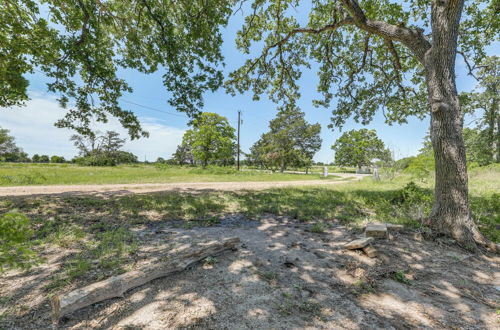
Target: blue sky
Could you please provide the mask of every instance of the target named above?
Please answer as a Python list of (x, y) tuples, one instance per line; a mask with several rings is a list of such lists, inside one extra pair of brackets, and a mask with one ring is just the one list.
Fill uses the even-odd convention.
[[(188, 118), (168, 105), (167, 101), (168, 95), (162, 83), (161, 73), (146, 75), (130, 70), (123, 70), (119, 73), (135, 91), (131, 94), (123, 96), (124, 100), (172, 113), (178, 113), (177, 117), (123, 102), (123, 107), (134, 111), (151, 134), (150, 138), (126, 143), (125, 149), (138, 155), (140, 159), (154, 160), (158, 157), (169, 158), (175, 147), (180, 141), (184, 130), (188, 128)], [(10, 129), (21, 147), (30, 154), (57, 154), (70, 158), (77, 153), (69, 141), (70, 131), (53, 127), (54, 121), (63, 116), (63, 111), (59, 109), (53, 95), (46, 94), (46, 80), (42, 74), (37, 73), (31, 76), (30, 91), (33, 99), (25, 108), (11, 110), (7, 109), (0, 110), (0, 126)], [(233, 97), (221, 90), (205, 95), (205, 111), (215, 112), (227, 117), (232, 125), (236, 126), (238, 109), (243, 111), (243, 123), (241, 133), (242, 151), (248, 151), (252, 144), (267, 130), (269, 121), (276, 115), (276, 105), (263, 96), (260, 101), (253, 101), (250, 93)], [(428, 129), (429, 122), (428, 117), (422, 121), (416, 118), (409, 118), (407, 124), (388, 126), (380, 112), (367, 127), (376, 129), (380, 138), (394, 151), (397, 158), (416, 154)], [(314, 123), (319, 122), (322, 127), (321, 136), (323, 140), (322, 148), (315, 156), (316, 161), (329, 162), (333, 161), (333, 151), (329, 148), (341, 133), (338, 129), (332, 131), (326, 126), (330, 123), (331, 109), (312, 107), (312, 100), (317, 97), (316, 88), (317, 78), (314, 71), (308, 71), (303, 74), (301, 82), (301, 99), (299, 104), (309, 122)], [(224, 34), (223, 53), (226, 59), (226, 72), (236, 68), (244, 62), (245, 57), (235, 49), (234, 42), (236, 32), (241, 25), (242, 19), (241, 13), (233, 16)], [(461, 58), (457, 58), (457, 82), (459, 90), (469, 90), (474, 87), (475, 81), (466, 74), (466, 68)], [(126, 134), (113, 119), (108, 125), (98, 125), (101, 130), (112, 129)], [(344, 127), (343, 131), (364, 127), (350, 120)], [(489, 54), (500, 54), (500, 48), (498, 44), (489, 48)]]

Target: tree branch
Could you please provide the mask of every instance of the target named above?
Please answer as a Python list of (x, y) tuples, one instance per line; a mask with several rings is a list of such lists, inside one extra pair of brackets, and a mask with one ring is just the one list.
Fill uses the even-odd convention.
[(393, 57), (393, 62), (395, 70), (401, 70), (402, 68), (399, 56), (392, 40), (385, 38), (384, 41), (386, 44)]
[(463, 52), (458, 51), (457, 53), (461, 55), (463, 58), (466, 65), (468, 69), (468, 75), (472, 76), (474, 78), (478, 81), (478, 79), (475, 75), (473, 71), (476, 69), (476, 65), (472, 66), (471, 65), (468, 60), (466, 56)]
[(247, 71), (247, 73), (251, 72), (257, 63), (262, 59), (266, 59), (268, 54), (270, 50), (274, 48), (279, 47), (284, 44), (292, 37), (297, 34), (302, 34), (306, 33), (313, 34), (319, 34), (326, 31), (332, 31), (346, 25), (350, 25), (354, 23), (353, 19), (349, 17), (337, 23), (326, 25), (318, 29), (310, 28), (299, 28), (291, 30), (284, 38), (269, 46), (265, 47), (261, 55), (254, 62)]
[(421, 29), (412, 29), (402, 26), (394, 25), (386, 22), (368, 19), (356, 0), (341, 0), (344, 7), (352, 17), (355, 25), (361, 29), (380, 36), (389, 40), (401, 42), (413, 52), (422, 64), (424, 60), (425, 53), (431, 46), (430, 42), (425, 38)]

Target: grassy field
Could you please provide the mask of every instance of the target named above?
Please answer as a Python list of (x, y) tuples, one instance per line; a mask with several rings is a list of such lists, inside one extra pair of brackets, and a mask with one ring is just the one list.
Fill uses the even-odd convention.
[[(36, 164), (0, 163), (0, 186), (39, 185), (99, 184), (151, 183), (195, 182), (270, 181), (312, 180), (320, 178), (319, 174), (304, 175), (300, 174), (278, 173), (268, 173), (256, 171), (237, 171), (232, 167), (214, 167), (210, 168), (170, 166), (166, 165), (146, 165), (142, 164), (132, 165), (122, 165), (114, 167), (96, 167), (80, 166), (72, 164)], [(328, 179), (335, 179), (333, 175)]]
[[(66, 256), (58, 273), (44, 289), (49, 293), (59, 291), (74, 285), (85, 277), (87, 281), (94, 281), (127, 271), (133, 264), (138, 245), (133, 233), (136, 228), (151, 228), (162, 223), (172, 221), (179, 226), (190, 228), (197, 226), (211, 226), (217, 224), (228, 214), (242, 214), (251, 219), (257, 219), (265, 214), (283, 215), (312, 223), (311, 232), (320, 233), (334, 222), (340, 222), (347, 226), (357, 227), (372, 221), (402, 224), (426, 234), (425, 228), (421, 228), (418, 220), (429, 213), (432, 203), (432, 178), (417, 180), (407, 173), (391, 179), (382, 175), (382, 180), (378, 181), (368, 178), (355, 182), (348, 182), (329, 187), (282, 188), (259, 191), (215, 192), (189, 193), (173, 192), (102, 196), (87, 195), (75, 196), (35, 196), (5, 197), (0, 200), (0, 214), (12, 211), (18, 211), (28, 215), (33, 233), (31, 240), (36, 251), (41, 255), (46, 251), (56, 249)], [(500, 242), (500, 166), (485, 167), (470, 170), (471, 204), (475, 218), (482, 232), (493, 241)], [(259, 175), (238, 175), (220, 174), (219, 176), (232, 181), (250, 177), (255, 180), (266, 176)], [(198, 180), (219, 178), (214, 173), (209, 176), (197, 176)], [(69, 171), (94, 170), (68, 166)], [(125, 171), (135, 171), (134, 167), (112, 170)], [(159, 170), (151, 167), (143, 170), (154, 172)], [(60, 166), (39, 168), (61, 169)], [(297, 176), (285, 175), (281, 178), (293, 178)], [(150, 180), (160, 177), (150, 174)], [(95, 277), (88, 280), (89, 273)], [(184, 174), (190, 169), (181, 169)]]

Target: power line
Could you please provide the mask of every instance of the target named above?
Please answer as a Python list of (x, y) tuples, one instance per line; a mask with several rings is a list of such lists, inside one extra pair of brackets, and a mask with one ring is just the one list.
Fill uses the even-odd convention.
[(154, 111), (179, 117), (186, 118), (186, 116), (179, 114), (167, 112), (159, 109), (148, 106), (147, 106), (130, 101), (129, 101), (122, 99), (120, 100), (122, 101), (131, 104), (148, 109)]
[[(138, 106), (149, 110), (159, 112), (161, 113), (179, 117), (184, 118), (186, 118), (186, 116), (184, 115), (173, 113), (161, 110), (162, 109), (159, 109), (144, 105), (134, 102), (122, 99), (121, 100), (121, 101)], [(33, 68), (34, 71), (44, 74), (47, 74), (37, 69)]]

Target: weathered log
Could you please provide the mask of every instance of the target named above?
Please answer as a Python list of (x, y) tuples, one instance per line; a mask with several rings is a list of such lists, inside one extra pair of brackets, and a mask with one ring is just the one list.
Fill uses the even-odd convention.
[(360, 238), (350, 242), (344, 245), (345, 248), (348, 249), (352, 250), (355, 249), (360, 249), (365, 247), (369, 245), (374, 239), (371, 237), (363, 237), (365, 238)]
[(170, 258), (158, 265), (150, 266), (140, 269), (124, 273), (70, 292), (66, 294), (58, 295), (54, 296), (51, 300), (52, 310), (52, 318), (55, 324), (59, 321), (61, 317), (82, 308), (107, 299), (118, 297), (122, 297), (125, 292), (131, 289), (142, 285), (158, 278), (182, 271), (192, 265), (210, 256), (214, 256), (226, 250), (234, 249), (241, 240), (236, 237), (217, 242), (212, 242), (205, 245), (195, 247), (191, 250)]

